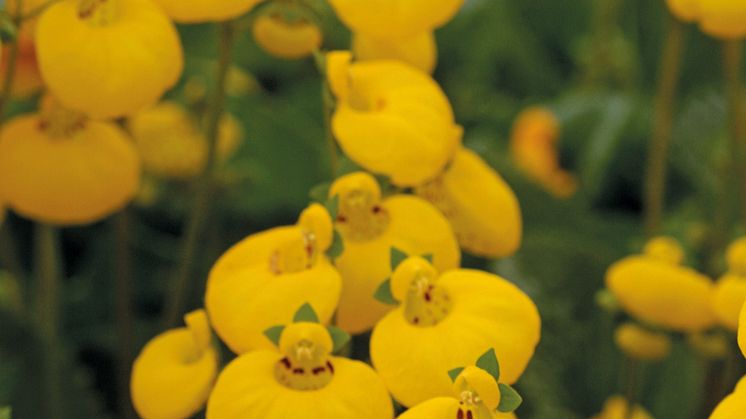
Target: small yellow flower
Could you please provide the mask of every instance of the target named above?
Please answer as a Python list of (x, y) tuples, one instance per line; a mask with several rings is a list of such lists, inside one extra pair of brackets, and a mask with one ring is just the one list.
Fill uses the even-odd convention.
[(159, 7), (150, 0), (64, 0), (52, 4), (39, 19), (36, 32), (37, 57), (43, 78), (50, 90), (62, 104), (72, 109), (86, 113), (95, 118), (111, 118), (124, 116), (156, 103), (163, 93), (179, 80), (183, 67), (183, 55), (179, 36), (173, 24)]
[(450, 222), (458, 238), (459, 244), (467, 251), (480, 256), (495, 258), (510, 256), (518, 250), (522, 237), (522, 219), (520, 205), (513, 191), (497, 172), (481, 159), (479, 155), (465, 148), (461, 148), (445, 171), (434, 180), (415, 189), (416, 194), (431, 202), (443, 212)]
[(714, 37), (724, 39), (740, 39), (746, 37), (746, 3), (741, 1), (727, 0), (699, 0), (699, 20), (702, 31)]
[(318, 26), (307, 20), (303, 19), (293, 22), (287, 20), (281, 15), (271, 15), (265, 14), (256, 19), (253, 28), (253, 35), (258, 45), (273, 56), (290, 60), (303, 58), (308, 56), (321, 47), (323, 36)]
[[(137, 113), (128, 119), (127, 125), (132, 135), (142, 160), (144, 170), (156, 176), (180, 179), (189, 179), (202, 173), (207, 162), (208, 145), (204, 133), (197, 121), (181, 104), (166, 101)], [(218, 159), (225, 160), (231, 156), (240, 144), (242, 134), (240, 125), (231, 115), (225, 114), (220, 123), (218, 147)]]
[(411, 65), (425, 72), (430, 73), (434, 71), (437, 60), (437, 46), (433, 32), (422, 32), (411, 37), (403, 39), (379, 38), (373, 37), (360, 32), (353, 35), (353, 51), (357, 59), (362, 60), (380, 60), (391, 59), (401, 61)]
[(627, 414), (629, 407), (627, 400), (620, 396), (611, 396), (604, 404), (602, 412), (592, 418), (593, 419), (654, 419), (642, 406), (636, 405), (635, 406), (631, 416)]
[(714, 324), (714, 316), (709, 306), (714, 286), (709, 278), (692, 269), (678, 265), (682, 251), (668, 248), (664, 241), (658, 241), (646, 249), (649, 253), (627, 257), (613, 264), (606, 272), (606, 286), (615, 295), (623, 309), (637, 318), (652, 325), (682, 332), (697, 332), (708, 328)]
[(700, 4), (703, 0), (667, 0), (668, 7), (676, 17), (685, 22), (692, 22), (697, 19), (700, 13)]
[(121, 209), (135, 196), (140, 181), (140, 168), (138, 156), (128, 136), (116, 124), (88, 120), (81, 115), (61, 108), (47, 100), (41, 114), (20, 116), (8, 122), (0, 134), (0, 192), (9, 207), (23, 216), (42, 222), (60, 225), (88, 224), (99, 220)]
[(222, 0), (218, 1), (214, 0), (155, 0), (166, 12), (171, 18), (180, 23), (199, 23), (219, 21), (223, 21), (235, 18), (249, 11), (264, 0)]
[(618, 347), (628, 356), (634, 359), (645, 361), (656, 361), (661, 360), (667, 357), (671, 350), (671, 341), (668, 335), (651, 331), (644, 328), (634, 323), (626, 323), (616, 328), (615, 334), (615, 341)]
[(249, 236), (226, 252), (213, 267), (209, 275), (205, 300), (215, 331), (233, 351), (240, 354), (254, 349), (271, 348), (273, 344), (262, 334), (266, 329), (275, 325), (288, 323), (296, 309), (307, 301), (317, 310), (322, 322), (329, 322), (339, 301), (342, 282), (339, 274), (324, 253), (332, 243), (332, 221), (326, 210), (318, 204), (314, 204), (304, 211), (296, 225), (276, 228)]
[(293, 418), (316, 419), (343, 418), (348, 419), (389, 419), (393, 417), (393, 408), (391, 400), (381, 379), (367, 364), (331, 355), (333, 342), (328, 330), (315, 322), (301, 321), (286, 326), (280, 333), (278, 345), (280, 352), (264, 350), (255, 351), (242, 355), (228, 365), (220, 375), (208, 402), (207, 419), (280, 419)]
[(134, 363), (130, 384), (133, 404), (141, 417), (149, 419), (176, 419), (189, 417), (201, 410), (207, 400), (217, 375), (219, 364), (218, 352), (211, 342), (212, 337), (207, 315), (204, 310), (198, 310), (185, 316), (187, 327), (168, 331), (152, 339), (144, 348)]
[(371, 175), (361, 172), (340, 177), (332, 186), (329, 195), (338, 197), (339, 206), (336, 226), (343, 239), (344, 251), (335, 261), (344, 283), (336, 319), (338, 326), (351, 333), (361, 333), (371, 328), (391, 307), (381, 303), (374, 298), (376, 290), (391, 274), (391, 249), (395, 248), (413, 255), (431, 255), (435, 266), (440, 272), (459, 267), (460, 253), (456, 239), (447, 220), (431, 205), (420, 198), (401, 194), (382, 199), (379, 185)]
[(719, 404), (710, 416), (709, 419), (737, 419), (743, 417), (744, 412), (746, 412), (746, 376), (741, 378), (734, 391), (723, 400)]
[(370, 344), (373, 364), (396, 399), (405, 406), (412, 406), (432, 398), (451, 395), (451, 382), (443, 371), (469, 364), (487, 349), (494, 348), (501, 365), (501, 377), (506, 384), (514, 383), (521, 375), (532, 356), (540, 336), (540, 320), (538, 312), (531, 299), (510, 282), (491, 274), (473, 270), (450, 270), (440, 275), (424, 258), (410, 257), (397, 267), (390, 281), (391, 296), (401, 302), (400, 306), (385, 316), (374, 328)]
[(447, 98), (435, 81), (426, 73), (397, 61), (381, 60), (350, 63), (350, 52), (334, 52), (329, 55), (327, 62), (329, 82), (338, 100), (337, 107), (332, 119), (332, 126), (335, 137), (346, 154), (355, 162), (371, 172), (388, 176), (394, 185), (406, 187), (418, 185), (435, 177), (443, 169), (453, 156), (461, 142), (462, 130), (454, 121), (453, 111)]
[(737, 332), (741, 308), (746, 300), (746, 238), (740, 238), (731, 244), (727, 251), (728, 272), (719, 279), (716, 283), (712, 298), (712, 309), (717, 320), (721, 325), (733, 331)]
[(512, 157), (516, 164), (525, 174), (557, 197), (566, 198), (571, 196), (577, 191), (577, 182), (574, 176), (560, 167), (557, 143), (560, 133), (560, 125), (555, 115), (545, 108), (533, 107), (525, 110), (517, 117), (513, 129), (510, 147)]

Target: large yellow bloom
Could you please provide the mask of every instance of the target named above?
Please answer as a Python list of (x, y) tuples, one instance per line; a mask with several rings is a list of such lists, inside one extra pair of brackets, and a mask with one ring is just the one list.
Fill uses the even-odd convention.
[(676, 17), (685, 22), (693, 22), (699, 16), (700, 4), (703, 0), (667, 0), (668, 7)]
[(198, 23), (214, 21), (222, 21), (235, 18), (249, 11), (263, 0), (159, 0), (153, 0), (157, 3), (160, 4), (169, 16), (176, 21), (182, 23)]
[(308, 56), (321, 47), (323, 36), (319, 27), (312, 22), (304, 19), (292, 22), (288, 21), (281, 15), (269, 15), (265, 14), (257, 18), (253, 27), (253, 35), (256, 42), (267, 52), (275, 57), (287, 59), (300, 59)]
[(671, 350), (671, 341), (668, 335), (662, 333), (654, 332), (633, 323), (625, 323), (615, 329), (615, 342), (620, 349), (628, 356), (634, 359), (646, 361), (657, 361), (666, 358), (669, 354)]
[[(695, 332), (703, 330), (713, 325), (714, 317), (710, 307), (713, 285), (710, 279), (692, 269), (678, 265), (681, 259), (681, 249), (668, 239), (654, 239), (649, 245), (645, 254), (628, 257), (617, 262), (608, 269), (606, 276), (606, 285), (626, 311), (637, 318), (650, 324), (682, 332)], [(668, 244), (659, 246), (663, 241)]]
[(727, 0), (699, 0), (699, 20), (701, 29), (706, 33), (714, 37), (725, 39), (740, 39), (746, 36), (746, 3), (741, 1)]
[(338, 100), (332, 123), (334, 134), (345, 153), (354, 161), (367, 170), (390, 177), (391, 182), (399, 186), (416, 186), (435, 177), (454, 155), (461, 141), (462, 129), (455, 124), (451, 105), (443, 92), (434, 80), (424, 72), (397, 61), (367, 61), (350, 63), (350, 54), (346, 52), (333, 52), (328, 55), (327, 64), (330, 85)]
[(641, 405), (635, 405), (631, 417), (627, 414), (629, 407), (629, 402), (621, 396), (613, 396), (605, 401), (601, 414), (600, 413), (591, 419), (654, 419)]
[(50, 6), (39, 20), (36, 33), (37, 54), (42, 75), (51, 92), (67, 107), (86, 113), (95, 118), (111, 118), (124, 116), (156, 103), (163, 93), (177, 82), (183, 70), (183, 59), (180, 41), (175, 27), (162, 10), (150, 0), (108, 0), (104, 2), (92, 0), (63, 0)]
[(40, 114), (22, 116), (8, 122), (0, 134), (0, 194), (7, 202), (8, 206), (20, 214), (40, 222), (63, 225), (85, 224), (97, 221), (121, 209), (133, 198), (139, 185), (140, 169), (138, 156), (127, 135), (115, 124), (88, 120), (80, 115), (52, 106)]
[(746, 411), (746, 375), (739, 382), (733, 392), (720, 402), (709, 418), (710, 419), (737, 419), (742, 417)]
[(427, 261), (419, 257), (410, 257), (399, 265), (393, 275), (390, 284), (392, 296), (402, 303), (399, 307), (386, 315), (374, 328), (370, 344), (373, 364), (396, 399), (405, 406), (412, 406), (432, 398), (451, 395), (451, 383), (448, 376), (441, 372), (469, 364), (489, 348), (494, 348), (501, 365), (501, 379), (506, 383), (514, 383), (521, 375), (532, 356), (540, 336), (540, 320), (538, 312), (530, 298), (508, 281), (494, 275), (474, 270), (451, 270), (440, 275)]
[(463, 147), (445, 171), (434, 180), (416, 189), (417, 194), (431, 202), (443, 212), (449, 220), (458, 238), (460, 245), (466, 250), (477, 255), (495, 258), (509, 256), (516, 252), (520, 245), (522, 236), (522, 219), (519, 203), (511, 188), (499, 175), (475, 153)]
[(746, 238), (740, 238), (732, 243), (727, 250), (727, 254), (728, 272), (717, 281), (713, 295), (712, 304), (712, 308), (716, 318), (721, 325), (733, 331), (738, 330), (739, 316), (740, 312), (746, 298)]
[(316, 203), (303, 212), (297, 225), (276, 228), (250, 236), (230, 249), (219, 259), (210, 272), (207, 284), (206, 306), (216, 332), (233, 351), (240, 354), (254, 349), (271, 348), (273, 344), (262, 334), (266, 329), (275, 325), (288, 323), (298, 307), (307, 302), (311, 304), (323, 322), (330, 320), (338, 303), (342, 282), (339, 274), (324, 253), (332, 243), (332, 222), (326, 210)]
[(290, 324), (282, 332), (279, 342), (280, 352), (261, 350), (244, 354), (229, 364), (220, 375), (208, 402), (207, 419), (280, 419), (293, 418), (316, 419), (342, 418), (347, 419), (389, 419), (393, 417), (393, 408), (391, 400), (382, 381), (372, 368), (362, 362), (331, 356), (332, 342), (328, 332), (319, 324), (307, 322)]
[(422, 199), (407, 195), (395, 195), (382, 200), (379, 186), (373, 176), (359, 172), (339, 178), (330, 188), (330, 195), (339, 197), (339, 208), (336, 225), (343, 239), (344, 251), (335, 261), (344, 283), (336, 319), (338, 326), (351, 333), (361, 333), (371, 328), (391, 308), (373, 298), (377, 289), (391, 274), (390, 254), (393, 248), (415, 255), (431, 255), (436, 268), (441, 271), (457, 268), (460, 262), (460, 253), (454, 234), (447, 220), (431, 205)]
[(427, 73), (432, 73), (435, 68), (437, 60), (437, 47), (434, 34), (431, 32), (422, 32), (411, 37), (402, 39), (379, 38), (367, 35), (363, 33), (356, 33), (353, 37), (353, 50), (357, 59), (362, 60), (380, 60), (391, 59), (401, 61), (409, 64)]
[(179, 419), (189, 417), (199, 411), (206, 402), (216, 378), (219, 366), (219, 357), (218, 352), (211, 342), (212, 337), (206, 313), (201, 309), (185, 316), (187, 327), (168, 331), (151, 340), (144, 348), (134, 363), (130, 384), (133, 404), (141, 417), (149, 419)]

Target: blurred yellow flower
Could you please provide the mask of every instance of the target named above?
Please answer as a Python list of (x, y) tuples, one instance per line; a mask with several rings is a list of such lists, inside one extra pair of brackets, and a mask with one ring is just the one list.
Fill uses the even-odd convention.
[(740, 316), (738, 335), (738, 343), (745, 358), (746, 356), (746, 304), (745, 304), (741, 311)]
[(375, 173), (388, 176), (393, 184), (405, 187), (418, 185), (433, 178), (443, 169), (453, 156), (461, 142), (462, 128), (454, 123), (454, 116), (448, 99), (434, 80), (424, 72), (397, 61), (367, 61), (351, 63), (349, 52), (334, 52), (328, 55), (327, 66), (330, 85), (338, 100), (332, 123), (334, 135), (347, 156), (364, 168)]
[(229, 20), (237, 17), (249, 11), (264, 0), (222, 0), (218, 1), (214, 0), (153, 0), (160, 5), (173, 20), (182, 23), (198, 23)]
[(741, 378), (734, 391), (723, 400), (718, 405), (708, 419), (737, 419), (742, 418), (746, 409), (746, 376)]
[(702, 31), (714, 37), (724, 39), (740, 39), (746, 37), (746, 5), (743, 1), (731, 0), (699, 0), (699, 21)]
[(216, 263), (209, 274), (205, 302), (215, 331), (233, 351), (240, 354), (251, 350), (272, 348), (272, 343), (262, 334), (266, 329), (275, 325), (288, 323), (298, 307), (307, 302), (315, 308), (322, 322), (328, 322), (336, 309), (342, 285), (340, 276), (325, 254), (332, 241), (332, 221), (326, 210), (318, 204), (314, 204), (304, 211), (296, 225), (276, 228), (250, 236), (228, 250)]
[(501, 380), (508, 384), (513, 383), (519, 378), (532, 356), (540, 337), (540, 320), (538, 312), (531, 299), (510, 282), (491, 274), (479, 271), (456, 269), (440, 274), (423, 258), (410, 256), (397, 267), (390, 281), (391, 295), (402, 304), (386, 315), (374, 328), (370, 344), (372, 362), (396, 400), (405, 406), (412, 406), (432, 398), (450, 395), (452, 386), (448, 375), (441, 372), (469, 364), (488, 349), (494, 348), (501, 365)]
[(378, 38), (361, 33), (354, 34), (353, 39), (353, 51), (356, 58), (363, 61), (368, 60), (380, 60), (391, 59), (401, 61), (411, 65), (425, 72), (430, 73), (434, 71), (437, 60), (437, 47), (434, 34), (431, 32), (422, 32), (411, 37), (402, 39)]
[(615, 343), (628, 357), (639, 360), (646, 361), (657, 361), (666, 358), (669, 354), (671, 350), (671, 341), (668, 335), (651, 331), (644, 328), (634, 323), (626, 323), (619, 326), (615, 331)]
[(207, 400), (217, 375), (219, 364), (219, 353), (212, 344), (212, 337), (207, 315), (204, 310), (198, 310), (185, 316), (187, 327), (168, 331), (154, 338), (147, 344), (134, 362), (130, 385), (133, 404), (141, 417), (149, 419), (176, 419), (189, 417), (201, 410)]
[(39, 19), (36, 32), (37, 57), (43, 78), (50, 90), (62, 104), (72, 109), (86, 113), (95, 118), (111, 118), (124, 116), (156, 103), (163, 93), (179, 80), (183, 67), (183, 54), (179, 37), (173, 24), (158, 6), (150, 0), (111, 0), (104, 2), (89, 0), (65, 0), (52, 4)]
[(300, 59), (308, 56), (321, 47), (323, 36), (320, 28), (312, 22), (304, 19), (292, 22), (287, 20), (280, 15), (269, 15), (265, 14), (257, 18), (253, 27), (253, 36), (259, 46), (275, 57), (287, 59)]
[(4, 197), (8, 206), (20, 214), (39, 222), (61, 225), (88, 224), (99, 220), (123, 208), (136, 194), (140, 178), (140, 165), (136, 151), (127, 135), (116, 124), (88, 120), (81, 115), (58, 107), (49, 101), (40, 114), (20, 116), (7, 122), (0, 135), (0, 196)]
[(743, 266), (746, 261), (746, 256), (743, 251), (746, 246), (746, 240), (742, 238), (730, 246), (728, 253), (728, 272), (719, 279), (716, 283), (712, 297), (712, 310), (719, 324), (733, 331), (737, 331), (741, 308), (746, 300), (746, 271)]
[(481, 256), (495, 258), (510, 256), (518, 250), (522, 237), (522, 219), (520, 205), (513, 191), (497, 172), (486, 163), (475, 153), (465, 148), (461, 148), (445, 171), (432, 181), (416, 188), (416, 193), (439, 208), (450, 222), (458, 238), (459, 243), (466, 251)]
[(698, 354), (707, 359), (722, 359), (726, 357), (730, 351), (731, 341), (721, 334), (711, 334), (698, 332), (687, 334), (686, 339), (687, 342)]
[(520, 170), (555, 196), (565, 198), (572, 196), (577, 191), (577, 182), (574, 176), (560, 167), (559, 156), (557, 145), (560, 133), (560, 124), (556, 116), (547, 109), (540, 107), (533, 107), (525, 110), (516, 118), (511, 136), (510, 149), (513, 160)]
[(692, 22), (697, 19), (700, 13), (700, 4), (703, 0), (667, 0), (667, 3), (670, 10), (676, 17), (685, 22)]
[(376, 300), (374, 294), (379, 285), (391, 275), (390, 249), (395, 248), (413, 255), (432, 255), (435, 267), (441, 272), (459, 267), (460, 253), (456, 239), (448, 222), (432, 205), (417, 197), (401, 194), (382, 199), (379, 185), (371, 175), (361, 172), (340, 177), (330, 188), (330, 195), (339, 197), (339, 206), (336, 224), (344, 243), (344, 252), (334, 261), (343, 279), (343, 288), (336, 319), (338, 326), (351, 333), (361, 333), (371, 328), (391, 307)]
[[(143, 163), (144, 170), (154, 175), (168, 178), (187, 179), (201, 174), (207, 162), (208, 144), (203, 130), (196, 119), (181, 105), (175, 102), (165, 101), (132, 115), (127, 122), (127, 126), (132, 135)], [(225, 114), (220, 122), (218, 146), (218, 160), (225, 160), (233, 154), (239, 145), (242, 138), (242, 130), (238, 122), (230, 114)]]
[(627, 400), (620, 396), (613, 396), (608, 398), (603, 407), (602, 412), (592, 418), (593, 419), (654, 419), (642, 406), (635, 405), (631, 416), (627, 414), (629, 408)]

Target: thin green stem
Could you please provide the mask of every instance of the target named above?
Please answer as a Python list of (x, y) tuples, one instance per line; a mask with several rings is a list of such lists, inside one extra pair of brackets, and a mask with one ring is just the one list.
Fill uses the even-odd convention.
[(118, 400), (122, 418), (131, 418), (135, 417), (130, 401), (129, 392), (130, 370), (133, 359), (134, 341), (134, 321), (132, 312), (133, 290), (132, 259), (130, 251), (130, 215), (126, 208), (112, 219), (113, 227), (114, 259), (113, 264), (114, 270), (115, 312), (118, 347)]
[(746, 227), (746, 124), (743, 103), (743, 86), (741, 74), (742, 68), (742, 41), (725, 41), (724, 46), (724, 67), (728, 100), (730, 112), (730, 126), (731, 152), (734, 177), (738, 185), (738, 196), (740, 220), (743, 227)]
[[(5, 114), (5, 110), (10, 99), (13, 83), (15, 79), (16, 69), (19, 51), (19, 46), (18, 37), (15, 38), (10, 45), (6, 70), (5, 77), (2, 84), (2, 90), (0, 93), (0, 120), (1, 122)], [(12, 22), (15, 24), (17, 33), (20, 34), (24, 20), (23, 17), (23, 0), (16, 0), (16, 12)]]
[(189, 292), (190, 283), (197, 257), (197, 248), (202, 237), (205, 224), (209, 215), (216, 163), (220, 121), (225, 107), (227, 76), (232, 60), (232, 52), (235, 39), (235, 29), (232, 22), (225, 22), (220, 25), (220, 51), (216, 87), (211, 99), (207, 122), (208, 153), (206, 166), (203, 172), (196, 182), (195, 200), (190, 218), (183, 241), (181, 257), (166, 303), (164, 318), (165, 327), (169, 327), (175, 324), (183, 312)]
[(640, 362), (630, 357), (625, 357), (625, 370), (626, 374), (625, 379), (625, 389), (624, 393), (627, 404), (627, 409), (625, 413), (625, 419), (631, 419), (633, 416), (635, 406), (637, 402), (639, 381), (640, 366)]
[(645, 185), (645, 230), (649, 238), (660, 232), (664, 208), (667, 160), (671, 141), (674, 116), (674, 106), (685, 39), (684, 25), (672, 16), (669, 20), (669, 28), (662, 54), (659, 72), (658, 90), (655, 101), (655, 112), (653, 129), (649, 145)]
[(323, 119), (325, 132), (325, 139), (329, 160), (331, 175), (332, 178), (336, 177), (339, 167), (339, 153), (333, 131), (332, 120), (336, 105), (335, 99), (328, 82), (326, 64), (326, 58), (323, 52), (315, 50), (313, 54), (316, 67), (321, 79), (321, 87)]

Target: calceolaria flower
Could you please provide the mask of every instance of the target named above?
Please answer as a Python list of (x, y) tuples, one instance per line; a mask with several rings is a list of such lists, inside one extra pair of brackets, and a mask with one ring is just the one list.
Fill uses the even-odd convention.
[(735, 389), (734, 392), (721, 401), (710, 416), (709, 419), (735, 419), (743, 417), (744, 412), (746, 412), (746, 376), (740, 380)]
[(130, 385), (133, 404), (141, 417), (149, 419), (172, 419), (189, 417), (201, 410), (207, 400), (217, 376), (219, 365), (219, 354), (212, 342), (212, 334), (205, 310), (198, 310), (185, 316), (186, 327), (168, 331), (154, 338), (147, 344), (134, 362)]
[(430, 32), (423, 32), (414, 36), (404, 39), (378, 38), (360, 33), (354, 34), (352, 48), (356, 58), (360, 60), (378, 60), (391, 59), (401, 61), (409, 64), (425, 72), (430, 73), (434, 71), (437, 60), (437, 46), (434, 33)]
[(605, 401), (602, 412), (592, 418), (593, 419), (654, 419), (641, 405), (635, 405), (631, 415), (628, 414), (629, 404), (626, 399), (621, 396), (612, 396)]
[(419, 404), (400, 415), (397, 419), (501, 419), (516, 418), (512, 412), (521, 404), (522, 399), (514, 389), (508, 385), (499, 382), (500, 376), (500, 367), (494, 350), (490, 350), (479, 358), (475, 365), (453, 369), (447, 373), (453, 380), (452, 396), (448, 397), (437, 397)]
[(725, 0), (699, 0), (699, 20), (702, 31), (716, 38), (734, 40), (746, 37), (746, 3), (741, 1)]
[(389, 419), (393, 417), (393, 407), (389, 394), (380, 378), (371, 367), (364, 363), (331, 355), (346, 341), (340, 329), (326, 328), (319, 323), (311, 306), (305, 305), (295, 314), (292, 325), (272, 327), (266, 331), (267, 337), (277, 345), (277, 350), (258, 350), (242, 355), (229, 364), (220, 375), (208, 402), (207, 419), (280, 419), (293, 418), (316, 419), (343, 418), (348, 419)]
[(705, 330), (714, 324), (714, 318), (710, 306), (713, 289), (713, 285), (710, 279), (694, 270), (680, 265), (683, 258), (683, 251), (675, 240), (658, 236), (647, 243), (644, 254), (627, 257), (613, 264), (606, 272), (606, 286), (615, 296), (624, 310), (636, 318), (651, 325), (681, 332), (695, 332)]
[(250, 350), (274, 347), (263, 333), (267, 328), (290, 321), (298, 307), (307, 302), (313, 306), (324, 323), (330, 320), (338, 303), (342, 285), (341, 277), (324, 253), (332, 244), (333, 231), (332, 221), (327, 211), (320, 204), (313, 204), (302, 213), (296, 225), (276, 228), (250, 236), (231, 248), (219, 259), (210, 272), (207, 284), (206, 305), (215, 331), (233, 351), (240, 354)]
[(289, 20), (281, 14), (265, 14), (257, 18), (253, 26), (253, 36), (258, 45), (272, 56), (285, 59), (300, 59), (308, 56), (321, 47), (323, 36), (320, 28), (313, 22), (303, 17), (293, 20)]
[(667, 0), (667, 3), (670, 10), (677, 18), (685, 22), (692, 22), (698, 18), (699, 14), (701, 0)]
[(160, 5), (173, 20), (182, 23), (196, 23), (213, 22), (229, 20), (240, 16), (249, 11), (264, 0), (222, 0), (218, 1), (214, 0), (153, 0)]
[[(194, 116), (190, 115), (186, 108), (175, 102), (166, 101), (136, 113), (128, 119), (127, 124), (142, 160), (144, 170), (152, 175), (169, 178), (188, 179), (201, 174), (207, 162), (208, 144), (204, 131)], [(231, 156), (240, 144), (242, 133), (239, 123), (229, 114), (224, 114), (219, 127), (218, 150), (218, 159), (224, 160)]]
[(337, 99), (337, 105), (332, 120), (332, 127), (335, 137), (347, 156), (366, 170), (389, 177), (393, 184), (404, 187), (416, 186), (435, 177), (451, 159), (461, 143), (462, 128), (455, 123), (452, 108), (443, 91), (429, 75), (403, 63), (389, 60), (352, 62), (350, 52), (333, 52), (328, 54), (326, 64), (330, 86)]
[(445, 171), (433, 180), (415, 189), (416, 194), (429, 201), (441, 210), (450, 222), (463, 249), (476, 255), (493, 258), (506, 257), (516, 252), (520, 245), (522, 237), (522, 219), (520, 205), (513, 191), (498, 173), (482, 160), (478, 154), (461, 147)]
[(525, 110), (517, 117), (512, 131), (510, 147), (512, 157), (517, 166), (529, 177), (555, 196), (563, 198), (572, 196), (577, 191), (577, 182), (574, 176), (560, 167), (559, 155), (557, 144), (560, 133), (560, 125), (556, 116), (547, 109), (539, 107), (533, 107)]
[(88, 224), (99, 220), (123, 208), (136, 194), (140, 177), (140, 166), (137, 153), (126, 133), (115, 124), (90, 120), (78, 113), (61, 108), (51, 100), (45, 100), (40, 114), (24, 115), (7, 122), (0, 134), (0, 196), (4, 197), (8, 206), (21, 215), (40, 222), (61, 225)]
[(746, 298), (746, 238), (740, 238), (731, 244), (727, 251), (727, 257), (728, 271), (716, 283), (712, 299), (712, 310), (719, 324), (733, 331), (738, 330), (739, 316), (740, 312)]
[(645, 361), (656, 361), (661, 360), (667, 357), (671, 350), (671, 339), (667, 334), (652, 331), (634, 323), (626, 323), (619, 326), (615, 331), (615, 343), (625, 355), (633, 359)]
[(400, 305), (384, 317), (374, 328), (370, 344), (372, 362), (396, 400), (410, 407), (432, 398), (451, 395), (452, 383), (442, 371), (467, 365), (493, 347), (501, 364), (501, 379), (508, 384), (516, 382), (532, 357), (540, 336), (540, 320), (538, 312), (532, 300), (510, 282), (491, 274), (474, 270), (456, 269), (440, 274), (422, 257), (409, 257), (398, 265), (390, 280), (382, 285), (382, 289), (387, 289), (390, 300), (399, 301)]
[(460, 267), (460, 253), (458, 244), (449, 223), (437, 209), (427, 202), (417, 197), (401, 194), (382, 199), (380, 187), (374, 177), (364, 172), (359, 172), (340, 177), (330, 188), (330, 195), (339, 204), (335, 224), (343, 240), (344, 252), (334, 261), (343, 279), (343, 289), (336, 317), (337, 325), (351, 333), (361, 333), (371, 328), (391, 307), (373, 298), (377, 289), (391, 274), (391, 248), (415, 255), (430, 255), (436, 268), (440, 272)]
[(156, 103), (164, 92), (179, 80), (183, 67), (183, 54), (179, 37), (175, 27), (159, 6), (151, 0), (64, 0), (52, 4), (39, 19), (36, 32), (37, 55), (43, 79), (53, 94), (63, 105), (96, 118), (112, 118), (124, 116)]

